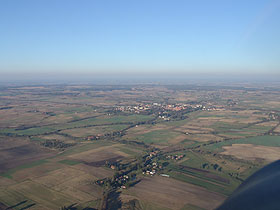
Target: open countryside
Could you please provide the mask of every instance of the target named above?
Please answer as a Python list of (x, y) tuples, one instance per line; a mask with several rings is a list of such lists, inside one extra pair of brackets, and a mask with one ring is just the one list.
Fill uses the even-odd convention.
[(280, 158), (280, 88), (276, 86), (267, 88), (247, 84), (241, 87), (231, 86), (167, 85), (75, 85), (1, 86), (0, 108), (0, 209), (24, 210), (81, 209), (176, 209), (180, 210), (193, 209), (213, 209), (220, 205), (246, 178), (263, 166)]

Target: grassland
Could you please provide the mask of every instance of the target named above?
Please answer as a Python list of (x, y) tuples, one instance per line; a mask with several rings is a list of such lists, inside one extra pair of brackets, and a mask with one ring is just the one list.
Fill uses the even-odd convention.
[[(129, 116), (123, 116), (101, 117), (76, 121), (63, 124), (56, 124), (52, 126), (44, 126), (25, 129), (21, 130), (13, 129), (2, 129), (0, 133), (6, 133), (19, 135), (24, 136), (40, 135), (44, 134), (53, 133), (57, 131), (69, 130), (70, 129), (89, 127), (104, 125), (111, 125), (115, 126), (115, 124), (126, 124), (139, 122), (146, 121), (152, 119), (152, 117), (151, 116), (141, 115), (133, 115)], [(113, 128), (107, 130), (111, 130), (115, 127), (112, 127)], [(118, 127), (114, 128), (118, 130)], [(122, 128), (124, 127), (119, 127), (119, 129)]]
[(12, 178), (12, 174), (19, 170), (30, 168), (34, 167), (35, 166), (43, 164), (47, 162), (46, 160), (38, 160), (40, 161), (36, 161), (28, 164), (21, 165), (17, 167), (7, 171), (4, 173), (0, 174), (0, 176), (6, 177), (8, 178)]
[(177, 137), (180, 134), (166, 130), (155, 130), (135, 137), (135, 139), (149, 144), (152, 143), (158, 144), (162, 143), (166, 143), (171, 140)]

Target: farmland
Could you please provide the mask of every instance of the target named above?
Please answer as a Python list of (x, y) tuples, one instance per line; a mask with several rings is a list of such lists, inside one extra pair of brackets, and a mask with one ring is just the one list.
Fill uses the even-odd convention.
[(246, 84), (240, 86), (215, 86), (173, 85), (84, 85), (59, 85), (19, 86), (7, 85), (2, 87), (0, 97), (0, 206), (16, 210), (31, 209), (43, 209), (47, 210), (65, 208), (78, 210), (91, 209), (213, 209), (223, 202), (246, 178), (263, 166), (280, 158), (280, 86), (260, 86)]

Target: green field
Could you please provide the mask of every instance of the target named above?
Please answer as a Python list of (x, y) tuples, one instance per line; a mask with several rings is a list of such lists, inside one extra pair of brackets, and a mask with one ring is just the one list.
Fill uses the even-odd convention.
[(31, 168), (36, 166), (44, 164), (48, 162), (47, 160), (37, 160), (39, 161), (35, 161), (31, 163), (25, 164), (9, 170), (7, 172), (0, 174), (0, 176), (1, 176), (12, 179), (12, 175), (16, 172), (20, 170), (25, 169)]
[(136, 140), (141, 141), (148, 144), (156, 144), (167, 143), (178, 136), (179, 136), (179, 133), (174, 132), (166, 130), (156, 130), (144, 134), (138, 135), (135, 138)]
[(75, 165), (81, 163), (79, 161), (64, 159), (66, 160), (62, 160), (58, 162), (64, 164), (68, 165), (72, 165), (70, 166)]
[(217, 185), (213, 183), (209, 182), (204, 179), (201, 179), (196, 177), (192, 177), (182, 173), (178, 172), (172, 172), (170, 173), (169, 173), (171, 177), (180, 181), (186, 182), (189, 183), (203, 187), (211, 191), (217, 192), (222, 194), (229, 195), (232, 193), (235, 188), (235, 186), (232, 186), (232, 189), (227, 188), (224, 186)]
[(81, 144), (80, 145), (73, 148), (71, 148), (57, 155), (56, 157), (59, 157), (66, 156), (83, 152), (93, 149), (99, 148), (100, 147), (112, 145), (113, 143), (109, 141), (95, 141), (97, 142), (93, 142)]
[(152, 119), (152, 116), (146, 115), (130, 115), (128, 116), (116, 116), (108, 117), (110, 116), (88, 119), (74, 122), (55, 125), (53, 126), (46, 126), (30, 128), (22, 130), (10, 129), (2, 129), (1, 128), (0, 133), (8, 133), (20, 135), (40, 135), (49, 133), (61, 130), (71, 129), (81, 127), (86, 127), (91, 126), (108, 124), (108, 125), (112, 124), (125, 123), (134, 123), (146, 121)]
[[(38, 203), (51, 209), (55, 209), (59, 206), (64, 205), (68, 205), (72, 204), (74, 200), (73, 200), (68, 196), (64, 195), (61, 193), (54, 191), (43, 186), (37, 183), (29, 181), (27, 181), (20, 184), (11, 186), (8, 190), (6, 190), (4, 197), (0, 196), (0, 201), (2, 201), (7, 204), (11, 206), (22, 201), (27, 200), (32, 202), (36, 204)], [(46, 202), (48, 201), (52, 200), (51, 201), (53, 202)], [(12, 194), (12, 197), (8, 196)]]

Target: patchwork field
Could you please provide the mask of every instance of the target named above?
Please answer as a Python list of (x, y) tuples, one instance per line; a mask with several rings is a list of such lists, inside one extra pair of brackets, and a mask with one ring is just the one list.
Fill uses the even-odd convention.
[(145, 209), (149, 210), (170, 209), (186, 210), (203, 209), (215, 209), (250, 175), (268, 163), (280, 159), (280, 88), (275, 86), (267, 88), (252, 84), (229, 86), (169, 85), (90, 85), (76, 85), (2, 86), (0, 97), (0, 209), (29, 210), (58, 210), (63, 207), (77, 210), (100, 209)]

